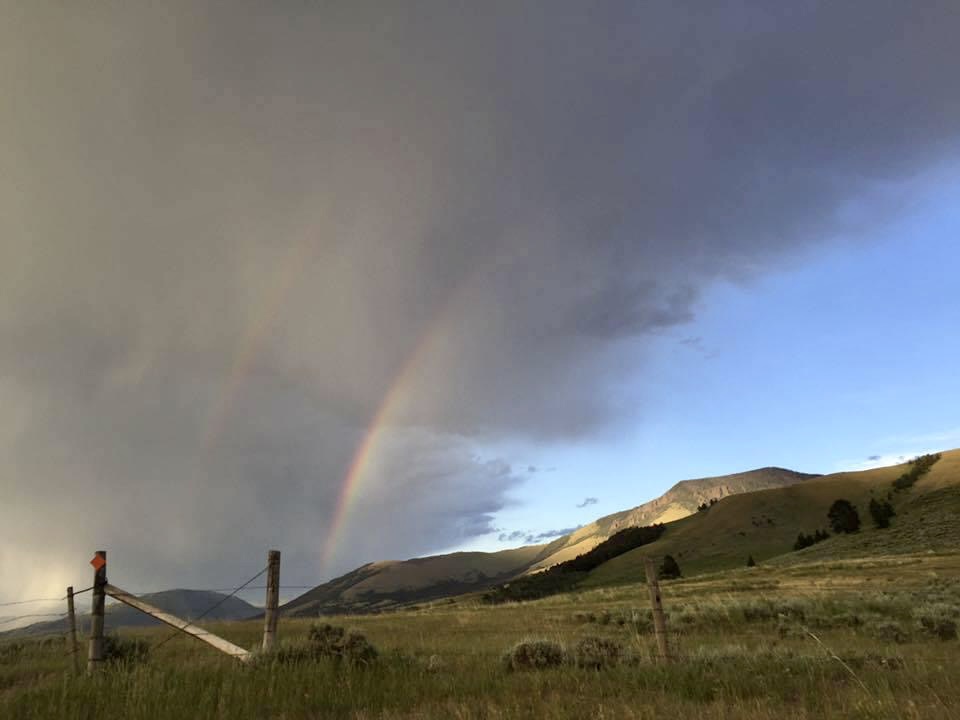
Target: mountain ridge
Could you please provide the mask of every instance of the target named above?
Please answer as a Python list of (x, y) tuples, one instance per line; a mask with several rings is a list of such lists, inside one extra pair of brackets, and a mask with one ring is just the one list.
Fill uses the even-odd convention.
[(494, 552), (458, 552), (404, 560), (391, 560), (368, 563), (311, 590), (285, 604), (280, 610), (287, 615), (300, 616), (381, 611), (489, 588), (526, 573), (538, 572), (588, 551), (618, 531), (626, 527), (667, 522), (695, 513), (699, 504), (738, 493), (788, 485), (821, 476), (775, 467), (765, 467), (738, 473), (683, 480), (675, 484), (662, 495), (632, 508), (607, 515), (549, 543), (525, 546)]
[[(243, 620), (255, 617), (263, 612), (261, 608), (256, 607), (237, 597), (218, 592), (206, 590), (172, 589), (138, 596), (151, 605), (185, 620), (194, 620), (203, 614), (206, 621)], [(105, 611), (105, 623), (108, 631), (123, 627), (138, 627), (159, 626), (163, 623), (135, 609), (118, 602), (107, 604)], [(68, 629), (68, 618), (60, 618), (55, 620), (35, 623), (10, 630), (0, 634), (9, 637), (65, 633)], [(77, 613), (78, 631), (82, 633), (89, 626), (91, 615)]]

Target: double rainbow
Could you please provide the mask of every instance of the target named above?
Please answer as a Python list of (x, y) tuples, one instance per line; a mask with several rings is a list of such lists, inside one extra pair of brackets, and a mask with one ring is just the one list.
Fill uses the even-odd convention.
[[(409, 395), (416, 372), (440, 335), (454, 303), (452, 297), (444, 304), (389, 385), (377, 409), (362, 436), (340, 487), (330, 525), (321, 554), (322, 568), (328, 567), (335, 554), (352, 508), (362, 493), (363, 482), (393, 415)], [(203, 446), (208, 452), (215, 446), (226, 427), (246, 378), (254, 366), (256, 358), (291, 289), (302, 273), (313, 250), (313, 243), (305, 242), (292, 247), (279, 264), (273, 281), (266, 291), (258, 313), (251, 318), (217, 402), (209, 418)]]

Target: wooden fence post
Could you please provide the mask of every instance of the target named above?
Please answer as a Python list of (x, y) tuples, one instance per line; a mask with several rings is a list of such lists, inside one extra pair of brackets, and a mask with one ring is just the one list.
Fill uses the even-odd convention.
[(271, 549), (268, 553), (268, 566), (266, 590), (265, 615), (262, 648), (263, 652), (270, 652), (274, 647), (276, 642), (278, 613), (279, 593), (280, 551)]
[(69, 586), (66, 590), (66, 594), (68, 610), (69, 631), (68, 642), (74, 670), (75, 674), (80, 674), (80, 667), (79, 644), (77, 638), (76, 618), (73, 587)]
[(105, 587), (107, 583), (106, 570), (106, 551), (98, 549), (91, 563), (95, 569), (94, 582), (92, 593), (91, 627), (89, 641), (87, 670), (90, 675), (96, 672), (101, 668), (103, 660), (104, 613), (105, 599)]
[(653, 560), (649, 557), (645, 557), (644, 563), (651, 603), (655, 636), (657, 641), (659, 659), (661, 663), (669, 663), (671, 658), (669, 649), (665, 617), (663, 611), (657, 572)]

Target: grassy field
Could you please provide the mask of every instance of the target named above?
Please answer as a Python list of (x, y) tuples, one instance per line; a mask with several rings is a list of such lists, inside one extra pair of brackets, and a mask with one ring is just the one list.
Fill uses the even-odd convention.
[[(97, 678), (73, 677), (61, 637), (0, 645), (0, 717), (5, 718), (286, 718), (669, 718), (957, 718), (960, 714), (960, 645), (954, 635), (960, 609), (960, 553), (926, 552), (859, 559), (768, 564), (663, 583), (663, 594), (676, 661), (666, 667), (655, 663), (646, 586), (627, 583), (557, 596), (530, 603), (486, 606), (464, 599), (396, 613), (339, 618), (334, 621), (365, 634), (381, 652), (377, 662), (360, 668), (328, 660), (292, 662), (266, 661), (242, 667), (189, 638), (179, 637), (152, 651), (147, 662), (113, 667)], [(544, 670), (508, 671), (502, 662), (504, 653), (522, 639), (539, 638), (555, 641), (571, 652), (584, 637), (603, 637), (623, 646), (621, 662), (599, 669), (579, 667), (573, 662)], [(254, 647), (262, 630), (258, 622), (211, 625), (214, 630), (246, 647)], [(311, 620), (281, 620), (281, 638), (287, 647), (304, 642)], [(153, 628), (130, 633), (157, 645), (170, 631)]]

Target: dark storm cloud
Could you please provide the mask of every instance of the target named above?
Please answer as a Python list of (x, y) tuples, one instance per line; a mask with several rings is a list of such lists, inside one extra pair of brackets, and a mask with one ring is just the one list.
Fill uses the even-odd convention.
[(790, 3), (777, 10), (744, 2), (691, 9), (680, 3), (513, 3), (123, 4), (119, 7), (22, 4), (9, 11), (0, 30), (0, 79), (6, 100), (0, 120), (0, 447), (5, 457), (2, 574), (30, 552), (57, 584), (95, 545), (125, 548), (136, 572), (182, 584), (226, 583), (271, 543), (289, 550), (284, 572), (313, 578), (341, 485), (366, 426), (406, 367), (380, 457), (356, 494), (335, 567), (440, 548), (486, 532), (517, 478), (503, 462), (476, 454), (488, 440), (574, 440), (623, 419), (624, 381), (642, 362), (644, 337), (694, 318), (703, 288), (716, 281), (747, 282), (837, 238), (862, 242), (922, 184), (924, 171), (955, 158), (960, 104), (954, 76), (960, 20), (956, 3)]

